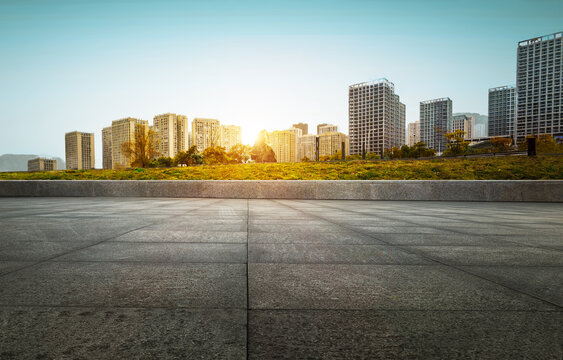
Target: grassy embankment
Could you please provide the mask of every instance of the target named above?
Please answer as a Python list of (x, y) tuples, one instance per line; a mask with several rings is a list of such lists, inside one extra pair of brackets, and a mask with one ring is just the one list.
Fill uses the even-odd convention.
[(72, 170), (28, 173), (26, 172), (0, 173), (1, 180), (128, 180), (309, 180), (415, 180), (460, 179), (475, 180), (498, 179), (563, 179), (563, 156), (539, 156), (535, 158), (529, 158), (525, 156), (510, 156), (506, 157), (473, 158), (463, 159), (405, 160), (372, 162), (364, 161), (291, 163), (212, 165), (170, 168), (156, 168), (120, 170), (94, 170), (76, 171)]

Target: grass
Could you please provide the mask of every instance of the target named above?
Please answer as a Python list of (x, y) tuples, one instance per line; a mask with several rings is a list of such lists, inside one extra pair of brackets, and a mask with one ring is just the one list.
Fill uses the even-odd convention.
[(0, 173), (0, 180), (279, 180), (440, 180), (451, 180), (455, 179), (474, 180), (563, 179), (563, 156), (540, 156), (533, 158), (522, 156), (502, 157), (441, 159), (425, 160), (366, 161), (290, 163), (277, 163), (218, 165), (211, 165), (169, 168), (142, 168), (123, 170), (73, 170), (42, 172), (24, 172)]

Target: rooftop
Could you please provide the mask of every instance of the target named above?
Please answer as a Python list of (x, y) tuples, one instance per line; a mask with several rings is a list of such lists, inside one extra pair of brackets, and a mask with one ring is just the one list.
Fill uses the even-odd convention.
[(551, 34), (533, 38), (526, 40), (520, 41), (518, 44), (519, 48), (521, 46), (526, 46), (531, 45), (535, 43), (554, 39), (556, 38), (560, 38), (563, 36), (563, 32), (559, 32)]

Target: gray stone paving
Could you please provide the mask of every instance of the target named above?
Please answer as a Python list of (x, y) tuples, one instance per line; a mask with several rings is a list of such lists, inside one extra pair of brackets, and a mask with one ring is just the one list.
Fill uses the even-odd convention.
[(0, 359), (200, 358), (239, 359), (291, 358), (448, 359), (562, 359), (563, 351), (563, 203), (497, 203), (193, 199), (126, 198), (0, 198)]

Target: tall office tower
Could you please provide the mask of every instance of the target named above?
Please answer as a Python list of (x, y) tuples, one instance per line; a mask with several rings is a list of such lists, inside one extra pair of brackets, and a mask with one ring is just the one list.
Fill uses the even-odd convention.
[(28, 171), (32, 172), (39, 171), (52, 171), (57, 170), (57, 163), (56, 159), (38, 158), (33, 158), (35, 159), (28, 160)]
[(103, 165), (103, 169), (112, 169), (112, 127), (110, 126), (102, 129), (102, 151)]
[(514, 130), (516, 114), (516, 86), (503, 86), (489, 89), (488, 98), (488, 134), (490, 137), (499, 136), (514, 136)]
[(563, 31), (553, 34), (539, 37), (519, 42), (517, 52), (517, 75), (516, 84), (517, 108), (515, 136), (518, 141), (523, 141), (527, 135), (551, 134), (555, 137), (563, 137)]
[(408, 146), (412, 146), (420, 141), (420, 123), (418, 120), (417, 122), (409, 123), (408, 126)]
[(65, 134), (66, 169), (73, 169), (77, 170), (90, 169), (94, 168), (95, 164), (94, 139), (94, 133), (85, 133), (74, 131)]
[(295, 131), (283, 130), (281, 131), (274, 131), (269, 134), (269, 139), (270, 145), (274, 152), (276, 157), (276, 162), (297, 162), (297, 137)]
[(229, 125), (220, 125), (220, 132), (221, 133), (220, 140), (220, 145), (225, 148), (226, 151), (229, 151), (234, 145), (242, 143), (241, 130), (241, 126)]
[(344, 144), (344, 150), (345, 156), (349, 154), (349, 143), (348, 136), (342, 133), (336, 132), (327, 132), (319, 135), (319, 157), (326, 156), (332, 156), (337, 152), (342, 150), (343, 142)]
[(464, 139), (467, 140), (473, 139), (474, 135), (474, 118), (470, 116), (464, 115), (456, 115), (452, 117), (452, 124), (451, 131), (460, 130), (464, 132)]
[(316, 146), (317, 135), (313, 134), (303, 135), (303, 136), (299, 137), (298, 142), (298, 151), (297, 161), (301, 161), (305, 157), (313, 161), (317, 159), (317, 155)]
[(323, 123), (324, 124), (321, 124), (317, 125), (317, 135), (320, 135), (324, 133), (334, 132), (338, 132), (338, 127), (335, 125)]
[(405, 143), (405, 106), (399, 101), (399, 97), (395, 94), (393, 83), (384, 78), (375, 81), (356, 84), (349, 87), (349, 130), (350, 154), (360, 154), (373, 152), (382, 156), (384, 151), (395, 146), (400, 147)]
[(192, 122), (192, 146), (196, 145), (199, 152), (203, 151), (206, 148), (212, 146), (219, 146), (221, 134), (220, 133), (220, 125), (219, 120), (215, 119), (198, 118), (194, 118)]
[(168, 113), (165, 114), (154, 116), (152, 129), (156, 132), (157, 148), (159, 152), (159, 156), (170, 157), (174, 157), (178, 152), (186, 150), (187, 148), (188, 121), (186, 115), (180, 115)]
[(451, 130), (452, 124), (452, 101), (448, 97), (420, 102), (420, 135), (421, 141), (426, 143), (427, 147), (436, 150), (439, 154), (446, 150), (446, 145), (447, 141), (444, 135)]
[(112, 169), (123, 169), (131, 166), (132, 159), (124, 155), (121, 150), (123, 143), (128, 142), (135, 143), (136, 135), (137, 133), (146, 134), (149, 129), (148, 121), (132, 118), (126, 118), (112, 121), (111, 133), (112, 159)]
[(298, 124), (293, 124), (292, 127), (301, 129), (302, 130), (302, 134), (303, 136), (308, 134), (308, 124), (304, 123), (296, 123)]

